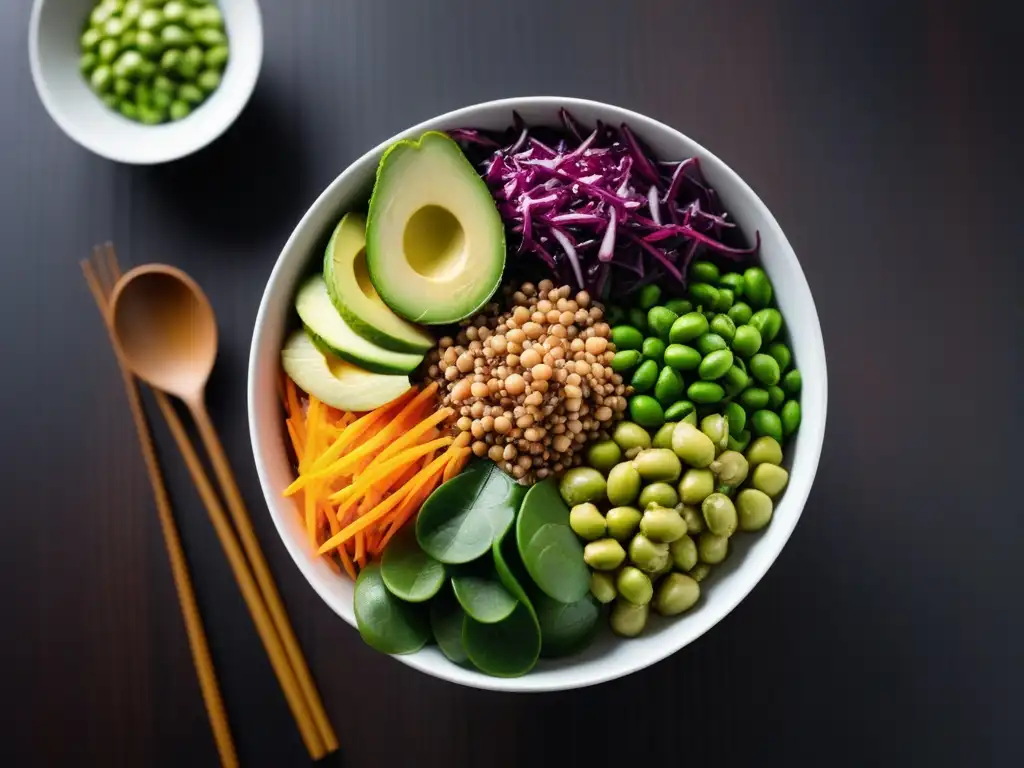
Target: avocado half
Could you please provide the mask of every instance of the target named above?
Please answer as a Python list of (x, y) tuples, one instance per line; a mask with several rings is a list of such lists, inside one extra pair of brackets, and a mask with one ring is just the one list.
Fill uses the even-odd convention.
[(467, 318), (485, 305), (499, 286), (506, 254), (504, 227), (491, 192), (455, 142), (442, 132), (426, 132), (418, 141), (403, 140), (391, 146), (381, 159), (369, 208), (366, 230), (366, 261), (371, 282), (382, 300), (398, 315), (414, 323), (445, 324)]
[(435, 342), (432, 336), (423, 329), (396, 315), (381, 299), (374, 287), (368, 273), (365, 250), (366, 240), (366, 218), (356, 213), (347, 213), (336, 227), (326, 248), (324, 262), (324, 278), (331, 301), (351, 329), (364, 338), (386, 349), (401, 352), (424, 352), (434, 346)]

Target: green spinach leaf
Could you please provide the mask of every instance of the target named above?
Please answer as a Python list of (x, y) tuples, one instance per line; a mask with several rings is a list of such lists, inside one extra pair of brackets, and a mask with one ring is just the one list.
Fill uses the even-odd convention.
[(441, 650), (448, 659), (457, 664), (464, 664), (469, 659), (462, 641), (462, 630), (465, 613), (453, 595), (451, 589), (445, 588), (430, 603), (430, 622), (433, 633)]
[(372, 563), (362, 570), (356, 581), (354, 592), (354, 610), (360, 634), (366, 643), (377, 650), (389, 654), (406, 654), (420, 650), (429, 640), (431, 632), (426, 613), (422, 606), (405, 602), (394, 596), (387, 588), (380, 574), (380, 567)]
[(596, 636), (601, 613), (600, 606), (594, 598), (588, 594), (576, 602), (565, 603), (555, 600), (535, 589), (531, 596), (541, 630), (542, 644), (541, 655), (549, 658), (565, 656), (582, 651)]
[(444, 582), (446, 573), (444, 565), (423, 551), (417, 541), (413, 526), (407, 525), (396, 535), (386, 548), (382, 556), (380, 566), (381, 577), (389, 591), (398, 598), (410, 602), (424, 602), (437, 594)]
[(459, 569), (452, 575), (451, 582), (454, 594), (465, 612), (476, 621), (483, 623), (494, 623), (502, 621), (510, 615), (515, 608), (518, 601), (506, 588), (500, 579), (493, 563), (482, 560)]

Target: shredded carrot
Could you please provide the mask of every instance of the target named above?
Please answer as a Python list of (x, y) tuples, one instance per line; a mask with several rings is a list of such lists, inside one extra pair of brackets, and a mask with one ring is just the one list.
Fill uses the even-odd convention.
[(389, 528), (377, 545), (377, 553), (382, 552), (390, 540), (409, 520), (412, 516), (422, 505), (436, 487), (439, 475), (443, 471), (439, 465), (424, 484), (418, 488), (411, 491), (404, 502), (394, 513), (390, 521)]
[(346, 500), (348, 504), (360, 497), (366, 489), (398, 468), (403, 467), (408, 463), (440, 447), (445, 447), (451, 444), (455, 438), (445, 437), (420, 445), (409, 448), (387, 461), (378, 464), (371, 470), (360, 476), (358, 482), (332, 495), (329, 500), (335, 501)]
[(301, 463), (303, 455), (302, 444), (295, 426), (291, 419), (286, 420), (286, 425), (296, 459)]
[(355, 537), (355, 559), (361, 568), (366, 566), (365, 534), (362, 532), (358, 532)]
[(450, 408), (441, 408), (417, 424), (385, 448), (377, 458), (381, 461), (385, 461), (398, 453), (406, 447), (416, 442), (439, 423), (443, 421), (455, 412)]
[(444, 470), (442, 482), (448, 482), (461, 471), (471, 452), (469, 448), (462, 448), (454, 451)]

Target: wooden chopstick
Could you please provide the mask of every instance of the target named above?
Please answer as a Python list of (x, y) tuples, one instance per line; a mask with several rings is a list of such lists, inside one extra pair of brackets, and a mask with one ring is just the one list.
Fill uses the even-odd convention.
[(239, 765), (196, 599), (180, 539), (174, 519), (135, 379), (129, 371), (114, 342), (107, 301), (112, 289), (112, 282), (102, 282), (88, 260), (82, 260), (81, 265), (89, 288), (92, 293), (109, 334), (122, 376), (129, 405), (156, 502), (160, 522), (198, 679), (222, 766), (234, 768)]

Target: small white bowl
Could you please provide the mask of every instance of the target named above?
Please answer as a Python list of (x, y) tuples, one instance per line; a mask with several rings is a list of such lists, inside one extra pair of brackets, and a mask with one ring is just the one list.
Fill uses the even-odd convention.
[(204, 147), (218, 137), (236, 120), (253, 92), (261, 66), (263, 49), (262, 20), (257, 0), (218, 0), (224, 17), (231, 55), (219, 88), (189, 116), (180, 121), (151, 126), (132, 121), (109, 109), (89, 87), (78, 68), (81, 52), (79, 40), (96, 0), (35, 0), (29, 29), (29, 55), (34, 84), (47, 111), (62, 130), (77, 143), (99, 155), (118, 162), (142, 165), (162, 163), (186, 156)]
[(796, 363), (803, 373), (802, 423), (796, 438), (786, 446), (791, 481), (778, 503), (771, 524), (758, 534), (738, 534), (731, 542), (731, 556), (702, 583), (702, 600), (688, 613), (668, 620), (653, 616), (641, 637), (624, 641), (606, 630), (582, 654), (557, 660), (542, 660), (527, 676), (509, 679), (497, 678), (451, 663), (434, 645), (398, 660), (438, 678), (484, 689), (531, 692), (579, 688), (627, 675), (661, 660), (695, 640), (729, 613), (756, 585), (780, 553), (798, 521), (815, 476), (823, 440), (827, 405), (827, 380), (824, 348), (814, 300), (795, 254), (771, 213), (745, 182), (718, 158), (678, 131), (643, 115), (599, 102), (559, 97), (528, 97), (489, 102), (454, 111), (408, 129), (372, 149), (341, 173), (311, 206), (286, 243), (271, 274), (258, 312), (250, 354), (248, 393), (250, 432), (256, 466), (272, 519), (300, 571), (326, 603), (353, 627), (353, 584), (311, 553), (295, 502), (280, 495), (295, 475), (287, 454), (282, 412), (278, 397), (281, 345), (287, 328), (293, 321), (293, 295), (299, 279), (323, 256), (319, 250), (342, 214), (364, 205), (381, 155), (392, 143), (428, 131), (467, 127), (502, 129), (510, 125), (514, 109), (530, 124), (558, 125), (557, 110), (564, 105), (584, 124), (625, 122), (665, 161), (699, 156), (703, 172), (751, 243), (756, 229), (761, 235), (761, 261), (774, 284), (776, 300), (785, 318)]

